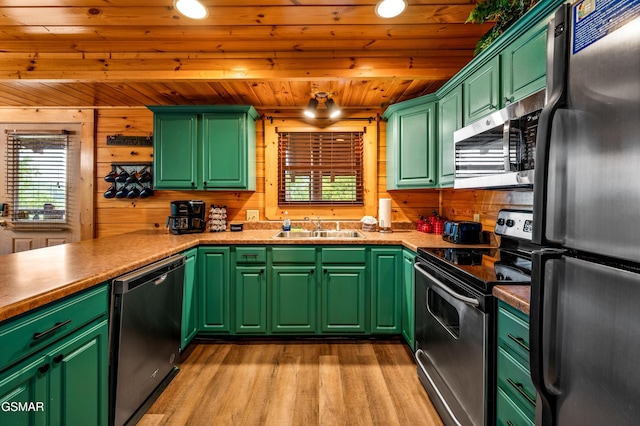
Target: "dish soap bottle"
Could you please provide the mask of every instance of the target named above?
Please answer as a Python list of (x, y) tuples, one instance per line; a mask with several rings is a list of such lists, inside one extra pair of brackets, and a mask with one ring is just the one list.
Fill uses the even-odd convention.
[(287, 211), (284, 212), (285, 218), (283, 221), (282, 228), (283, 231), (290, 231), (291, 229), (291, 224), (290, 220), (288, 216), (288, 211)]

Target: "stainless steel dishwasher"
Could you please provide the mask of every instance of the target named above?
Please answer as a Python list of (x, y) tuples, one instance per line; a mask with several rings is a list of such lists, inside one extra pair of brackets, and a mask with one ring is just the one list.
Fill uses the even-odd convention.
[(177, 372), (176, 363), (180, 352), (181, 322), (185, 258), (181, 255), (176, 255), (112, 280), (110, 344), (110, 363), (111, 423), (117, 426), (129, 423), (135, 423), (162, 390)]

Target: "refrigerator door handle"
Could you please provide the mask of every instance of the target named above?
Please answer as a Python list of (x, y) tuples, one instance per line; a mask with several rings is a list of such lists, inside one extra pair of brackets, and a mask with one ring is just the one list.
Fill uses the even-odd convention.
[(536, 423), (547, 426), (552, 425), (553, 413), (555, 413), (555, 395), (548, 388), (545, 381), (546, 373), (549, 366), (544, 354), (549, 352), (552, 336), (544, 334), (544, 322), (554, 315), (549, 311), (553, 306), (544, 307), (545, 285), (545, 265), (548, 260), (559, 259), (565, 254), (567, 250), (551, 249), (547, 248), (533, 252), (530, 313), (530, 364), (532, 381), (538, 393), (538, 404), (542, 411), (542, 423)]
[(546, 221), (549, 162), (549, 149), (552, 127), (552, 121), (557, 109), (566, 104), (567, 59), (569, 44), (569, 18), (571, 13), (570, 4), (565, 4), (557, 10), (553, 20), (548, 24), (547, 37), (547, 102), (541, 113), (538, 123), (536, 142), (535, 173), (534, 178), (534, 224), (532, 235), (532, 243), (540, 245), (548, 245), (545, 235)]

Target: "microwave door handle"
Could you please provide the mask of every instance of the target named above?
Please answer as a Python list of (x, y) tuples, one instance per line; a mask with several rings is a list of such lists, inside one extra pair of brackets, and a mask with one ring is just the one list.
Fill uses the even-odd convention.
[(532, 243), (540, 245), (547, 245), (545, 230), (547, 226), (547, 201), (549, 162), (549, 150), (551, 141), (552, 121), (557, 109), (566, 104), (567, 59), (569, 42), (570, 10), (570, 4), (564, 4), (556, 13), (553, 20), (548, 24), (547, 35), (547, 92), (548, 100), (540, 115), (537, 131), (534, 184), (534, 225), (532, 235)]
[(456, 299), (466, 304), (474, 307), (478, 307), (480, 303), (477, 299), (467, 297), (456, 292), (447, 286), (435, 277), (427, 272), (416, 263), (414, 265), (414, 269), (427, 278), (434, 284), (441, 289)]

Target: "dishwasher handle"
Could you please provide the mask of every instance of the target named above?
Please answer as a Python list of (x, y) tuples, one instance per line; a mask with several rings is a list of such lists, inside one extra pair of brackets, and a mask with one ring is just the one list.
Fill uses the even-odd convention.
[(414, 264), (414, 269), (422, 275), (431, 281), (434, 285), (438, 287), (454, 298), (464, 303), (473, 307), (478, 307), (481, 303), (475, 298), (471, 298), (460, 294), (456, 292), (419, 266), (419, 263)]
[(154, 281), (154, 285), (158, 286), (159, 285), (161, 284), (167, 279), (168, 273), (165, 273), (155, 280)]

